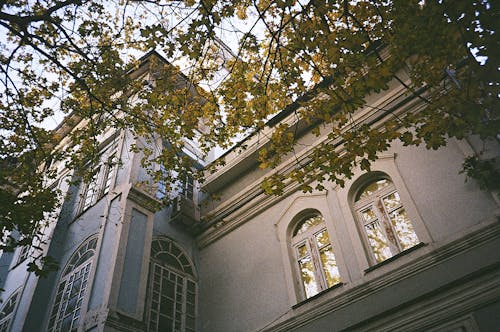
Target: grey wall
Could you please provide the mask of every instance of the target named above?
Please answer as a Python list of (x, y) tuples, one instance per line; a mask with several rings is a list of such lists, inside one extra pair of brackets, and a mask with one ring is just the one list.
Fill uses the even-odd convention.
[[(282, 253), (274, 224), (280, 217), (292, 198), (288, 197), (271, 206), (232, 231), (200, 250), (199, 266), (201, 282), (199, 308), (204, 331), (255, 331), (287, 318), (293, 319), (294, 315), (303, 315), (314, 308), (314, 301), (294, 310), (289, 301), (285, 279)], [(419, 249), (414, 253), (367, 275), (350, 250), (358, 250), (344, 243), (353, 239), (346, 229), (349, 225), (336, 227), (336, 233), (343, 248), (349, 251), (343, 255), (351, 280), (328, 297), (332, 299), (360, 287), (368, 280), (379, 278), (394, 271), (401, 263), (412, 264), (418, 262), (418, 257), (432, 252), (435, 243), (439, 244), (466, 235), (469, 229), (487, 220), (492, 220), (499, 207), (489, 193), (481, 191), (474, 181), (465, 181), (465, 176), (459, 173), (465, 155), (455, 141), (450, 141), (448, 146), (437, 151), (430, 151), (422, 147), (403, 148), (398, 142), (394, 144), (389, 154), (395, 153), (394, 163), (419, 214), (432, 239), (429, 246)], [(379, 315), (390, 309), (399, 307), (401, 303), (414, 301), (423, 294), (432, 292), (487, 266), (498, 264), (500, 260), (498, 253), (500, 242), (496, 241), (455, 257), (440, 265), (403, 279), (392, 287), (379, 291), (301, 327), (297, 331), (339, 331), (354, 324), (359, 324), (365, 319)], [(220, 191), (236, 194), (255, 178), (255, 174), (261, 174), (263, 170), (256, 170), (254, 175), (243, 172), (237, 182), (230, 182)], [(350, 190), (329, 184), (327, 188), (343, 191)], [(338, 224), (350, 222), (345, 218), (334, 221)], [(341, 208), (330, 199), (331, 209)], [(217, 204), (221, 204), (232, 195), (225, 195)]]
[(217, 242), (203, 249), (200, 253), (200, 277), (202, 281), (200, 289), (200, 316), (203, 326), (202, 331), (250, 331), (261, 327), (289, 309), (281, 256), (281, 251), (276, 237), (271, 213), (266, 213), (258, 216)]
[(499, 208), (492, 198), (491, 194), (481, 190), (475, 181), (470, 178), (467, 182), (464, 174), (459, 174), (464, 160), (464, 155), (454, 140), (445, 147), (436, 151), (427, 150), (423, 147), (400, 148), (396, 145), (397, 153), (396, 163), (405, 183), (408, 188), (421, 216), (435, 240), (439, 240), (452, 234), (482, 221), (486, 218), (491, 217), (494, 211)]

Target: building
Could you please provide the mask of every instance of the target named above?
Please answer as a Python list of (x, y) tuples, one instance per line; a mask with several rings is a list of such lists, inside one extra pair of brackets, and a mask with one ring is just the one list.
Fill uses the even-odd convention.
[[(72, 176), (72, 171), (60, 166), (58, 180), (47, 185), (59, 187), (63, 193), (73, 193), (63, 203), (58, 217), (45, 229), (50, 239), (45, 251), (60, 262), (61, 268), (44, 279), (25, 271), (30, 248), (19, 248), (15, 253), (4, 253), (0, 259), (3, 292), (0, 331), (442, 331), (494, 331), (500, 329), (500, 202), (496, 194), (483, 191), (459, 172), (463, 159), (480, 146), (475, 139), (449, 141), (447, 146), (437, 151), (395, 143), (373, 164), (371, 172), (356, 171), (342, 188), (326, 181), (324, 191), (302, 193), (294, 183), (286, 185), (283, 196), (266, 196), (259, 185), (272, 170), (258, 168), (258, 150), (267, 144), (264, 133), (255, 133), (244, 140), (245, 150), (232, 149), (223, 155), (226, 165), (207, 177), (204, 188), (207, 192), (217, 194), (217, 200), (201, 195), (199, 186), (190, 180), (171, 206), (158, 212), (155, 208), (156, 193), (136, 184), (151, 181), (140, 163), (141, 153), (130, 153), (130, 145), (145, 143), (128, 132), (111, 129), (101, 137), (101, 162), (95, 166), (96, 176), (90, 183), (70, 186), (65, 179)], [(370, 97), (373, 108), (359, 110), (357, 116), (375, 126), (384, 120), (377, 110), (397, 106), (398, 113), (412, 111), (421, 106), (418, 100), (404, 95), (404, 88), (394, 83), (389, 90)], [(326, 141), (328, 137), (312, 135), (309, 127), (297, 123), (299, 141), (294, 156), (284, 160), (278, 170), (291, 169), (307, 157), (313, 147)], [(275, 123), (295, 121), (293, 115), (284, 111), (271, 121), (264, 131), (272, 132)], [(58, 128), (62, 136), (74, 128), (67, 122)], [(500, 147), (493, 142), (489, 153), (499, 157)], [(147, 75), (149, 57), (136, 75)], [(187, 148), (196, 159), (196, 144), (187, 144)], [(118, 159), (122, 165), (110, 167), (109, 159)], [(199, 159), (200, 167), (211, 161)]]

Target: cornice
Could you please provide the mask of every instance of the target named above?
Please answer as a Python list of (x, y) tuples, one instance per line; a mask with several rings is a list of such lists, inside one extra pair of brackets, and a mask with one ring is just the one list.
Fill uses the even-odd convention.
[[(343, 150), (342, 143), (339, 139), (329, 139), (327, 135), (323, 135), (307, 148), (295, 154), (294, 158), (290, 158), (252, 183), (236, 195), (224, 201), (205, 215), (206, 221), (211, 224), (198, 237), (198, 243), (200, 247), (205, 247), (241, 225), (257, 214), (298, 190), (300, 186), (296, 183), (289, 181), (285, 183), (284, 193), (279, 196), (269, 196), (264, 194), (260, 184), (267, 177), (275, 173), (285, 174), (293, 170), (298, 163), (303, 164), (307, 163), (315, 147), (321, 144), (332, 144), (338, 147), (338, 154)], [(422, 106), (422, 102), (412, 97), (406, 96), (406, 89), (402, 85), (381, 96), (375, 103), (376, 107), (367, 107), (355, 115), (355, 122), (373, 122), (379, 125), (383, 122), (380, 118), (388, 115), (380, 110), (392, 107), (396, 109), (391, 115), (409, 111), (418, 111)], [(217, 176), (221, 176), (230, 167), (235, 167), (265, 143), (255, 144), (233, 159), (224, 167), (210, 176), (204, 186), (207, 189)], [(379, 158), (394, 158), (394, 154), (382, 153)], [(292, 121), (290, 116), (284, 121)], [(345, 130), (350, 130), (346, 126)]]
[(135, 187), (136, 186), (131, 186), (129, 191), (128, 194), (127, 198), (133, 201), (142, 207), (143, 207), (150, 211), (150, 212), (154, 212), (158, 211), (159, 205), (159, 201), (154, 198), (140, 189)]

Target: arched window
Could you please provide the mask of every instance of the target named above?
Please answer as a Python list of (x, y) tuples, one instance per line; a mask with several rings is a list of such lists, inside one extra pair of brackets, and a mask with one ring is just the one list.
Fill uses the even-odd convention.
[(311, 297), (322, 291), (340, 283), (340, 275), (326, 226), (323, 217), (317, 213), (303, 218), (294, 228), (292, 234), (291, 243), (295, 261), (305, 299)]
[(195, 331), (196, 327), (196, 299), (197, 287), (194, 267), (191, 261), (182, 249), (171, 240), (167, 238), (154, 239), (151, 248), (151, 256), (150, 273), (148, 289), (148, 304), (147, 327), (149, 332), (164, 331)]
[(10, 325), (12, 321), (13, 315), (14, 317), (15, 308), (19, 298), (19, 294), (20, 292), (18, 288), (7, 300), (4, 304), (0, 312), (0, 332), (5, 332), (10, 331)]
[(370, 252), (370, 257), (371, 263), (375, 264), (383, 261), (401, 252), (414, 246), (420, 242), (393, 183), (387, 176), (380, 175), (380, 176), (362, 186), (355, 196), (354, 207), (364, 235), (366, 244)]
[(62, 273), (61, 279), (58, 285), (55, 299), (48, 325), (48, 331), (52, 332), (65, 331), (76, 331), (79, 324), (82, 303), (84, 299), (86, 287), (91, 269), (92, 259), (95, 253), (97, 241), (97, 237), (91, 237), (84, 242), (75, 252), (70, 259)]

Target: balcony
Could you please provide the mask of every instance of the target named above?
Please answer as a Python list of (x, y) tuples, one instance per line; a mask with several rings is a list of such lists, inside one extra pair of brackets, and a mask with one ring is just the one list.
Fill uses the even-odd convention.
[(179, 195), (173, 199), (172, 206), (171, 222), (184, 226), (190, 229), (200, 220), (200, 210), (198, 206), (190, 199), (182, 195)]

